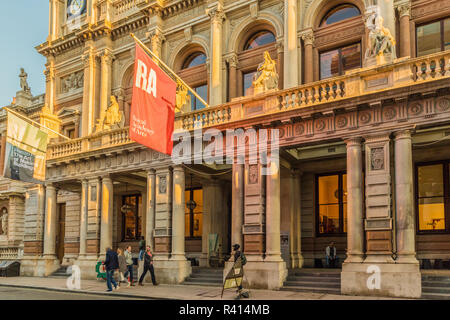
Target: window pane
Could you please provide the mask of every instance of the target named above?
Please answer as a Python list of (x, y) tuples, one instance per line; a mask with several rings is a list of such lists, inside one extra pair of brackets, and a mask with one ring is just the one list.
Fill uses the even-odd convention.
[[(190, 211), (186, 204), (185, 207), (185, 237), (190, 237)], [(187, 203), (190, 199), (190, 190), (186, 190), (185, 193), (185, 202)]]
[(206, 63), (206, 55), (202, 53), (194, 53), (186, 60), (184, 65), (183, 68), (184, 69), (196, 66), (201, 65)]
[(446, 18), (448, 19), (444, 20), (444, 50), (449, 50), (450, 48), (450, 18)]
[(362, 67), (361, 66), (361, 53), (360, 44), (358, 43), (341, 49), (341, 56), (343, 68), (343, 72), (353, 69)]
[(324, 79), (339, 75), (339, 51), (337, 50), (333, 50), (328, 52), (322, 53), (320, 55), (320, 79)]
[(321, 22), (321, 26), (329, 25), (346, 19), (360, 15), (359, 9), (354, 6), (339, 6), (341, 7), (332, 10), (326, 15), (322, 23)]
[(420, 230), (445, 230), (445, 224), (444, 201), (444, 197), (438, 197), (436, 198), (425, 198), (419, 199), (419, 226)]
[(243, 75), (243, 79), (244, 83), (243, 86), (244, 90), (243, 95), (246, 96), (247, 94), (247, 90), (251, 87), (253, 82), (253, 78), (256, 73), (256, 71), (251, 72), (245, 73)]
[(338, 203), (333, 205), (319, 205), (319, 231), (321, 234), (334, 233), (339, 233), (339, 207)]
[(426, 197), (438, 197), (444, 195), (443, 164), (438, 164), (436, 165), (422, 166), (418, 168), (418, 180), (419, 198)]
[(258, 33), (250, 38), (245, 47), (244, 50), (248, 50), (252, 49), (271, 43), (275, 42), (275, 36), (270, 32), (264, 31), (259, 33)]
[(319, 205), (326, 204), (338, 204), (339, 202), (338, 178), (338, 175), (333, 175), (331, 176), (323, 176), (319, 177)]
[[(188, 94), (190, 95), (191, 103), (191, 111), (198, 110), (205, 108), (205, 105), (198, 99), (189, 91)], [(199, 94), (206, 102), (207, 100), (208, 92), (208, 87), (206, 84), (204, 85), (193, 88), (197, 94)]]
[(431, 23), (417, 28), (417, 55), (421, 56), (441, 51), (441, 42), (440, 25), (440, 21), (436, 21), (438, 22)]

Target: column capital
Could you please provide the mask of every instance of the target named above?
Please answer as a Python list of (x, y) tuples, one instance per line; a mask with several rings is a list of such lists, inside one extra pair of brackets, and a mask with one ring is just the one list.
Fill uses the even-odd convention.
[(276, 42), (275, 46), (277, 50), (278, 55), (279, 54), (284, 52), (284, 39), (278, 39)]
[(45, 183), (45, 187), (48, 189), (53, 189), (57, 190), (56, 189), (55, 185), (51, 182), (47, 182), (49, 183)]
[(111, 65), (112, 63), (115, 59), (116, 58), (111, 49), (107, 48), (104, 49), (97, 53), (97, 57), (99, 57), (100, 58), (102, 63), (104, 64)]
[(396, 6), (396, 9), (399, 15), (399, 18), (406, 16), (410, 17), (411, 15), (411, 8), (410, 1), (406, 1), (408, 2), (401, 3)]
[(313, 30), (310, 29), (305, 31), (301, 34), (301, 38), (303, 41), (305, 45), (313, 45), (315, 40)]
[(206, 9), (206, 14), (209, 15), (213, 24), (221, 24), (226, 18), (225, 12), (222, 5), (220, 4), (218, 4), (213, 7), (209, 8)]
[(411, 139), (411, 130), (406, 129), (408, 130), (403, 130), (395, 132), (394, 133), (395, 140), (406, 139)]
[(176, 165), (171, 168), (173, 168), (173, 172), (184, 172), (185, 170), (183, 166), (184, 165)]
[(152, 168), (147, 170), (147, 174), (148, 176), (152, 175), (156, 175), (156, 170)]
[(348, 138), (344, 139), (345, 144), (346, 142), (347, 148), (350, 147), (357, 146), (361, 147), (362, 141), (363, 139), (360, 137), (350, 137), (352, 138)]
[(100, 178), (102, 179), (102, 183), (112, 183), (112, 179), (110, 175), (108, 174), (106, 175), (104, 175)]
[(231, 68), (238, 68), (239, 64), (237, 54), (235, 53), (233, 53), (227, 57), (226, 60)]

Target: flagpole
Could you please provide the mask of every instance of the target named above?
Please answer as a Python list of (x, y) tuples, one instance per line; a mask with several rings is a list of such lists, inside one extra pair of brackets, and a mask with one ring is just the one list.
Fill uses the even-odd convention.
[(202, 103), (208, 108), (210, 107), (208, 103), (199, 95), (188, 85), (168, 66), (156, 55), (140, 40), (132, 33), (130, 33), (130, 36), (148, 53), (156, 60), (168, 70), (177, 80), (181, 82), (183, 86), (184, 86)]
[(70, 140), (72, 139), (59, 133), (58, 132), (51, 129), (29, 118), (6, 107), (3, 108), (3, 109), (21, 118), (26, 121), (28, 121), (40, 127), (42, 127), (68, 140)]

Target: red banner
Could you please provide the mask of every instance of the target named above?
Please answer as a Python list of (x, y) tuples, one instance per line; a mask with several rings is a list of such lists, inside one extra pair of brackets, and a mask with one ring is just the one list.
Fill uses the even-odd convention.
[(163, 71), (159, 67), (145, 52), (136, 42), (136, 56), (135, 60), (133, 93), (130, 117), (130, 139), (164, 154), (171, 155), (173, 146), (172, 137), (174, 129), (174, 111), (176, 100), (176, 83)]

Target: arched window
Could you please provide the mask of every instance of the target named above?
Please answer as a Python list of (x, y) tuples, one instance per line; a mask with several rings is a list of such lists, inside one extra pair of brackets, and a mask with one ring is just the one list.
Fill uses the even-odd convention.
[[(188, 48), (182, 54), (179, 61), (178, 67), (174, 67), (179, 70), (178, 75), (203, 99), (208, 103), (208, 80), (206, 62), (207, 58), (205, 53), (199, 50), (200, 48), (196, 46)], [(190, 92), (189, 92), (191, 103), (190, 110), (183, 110), (186, 111), (192, 111), (202, 109), (206, 106), (203, 103)]]
[(321, 27), (330, 25), (335, 23), (341, 21), (354, 17), (358, 16), (361, 14), (359, 9), (355, 6), (350, 4), (343, 4), (345, 5), (340, 5), (330, 10), (324, 17), (320, 25)]
[(198, 52), (197, 53), (191, 54), (185, 61), (183, 65), (182, 69), (185, 69), (201, 65), (206, 63), (206, 56), (204, 53)]
[(249, 50), (254, 49), (258, 47), (272, 43), (276, 41), (275, 37), (272, 32), (266, 31), (262, 31), (257, 33), (250, 37), (246, 44), (244, 48), (244, 50)]
[[(241, 51), (238, 55), (239, 65), (237, 90), (232, 92), (230, 90), (230, 98), (233, 98), (237, 96), (243, 96), (250, 94), (248, 90), (252, 85), (254, 77), (256, 73), (259, 62), (260, 63), (264, 60), (263, 56), (265, 51), (269, 51), (272, 59), (278, 60), (277, 52), (275, 46), (276, 42), (276, 38), (274, 34), (271, 30), (271, 27), (267, 25), (260, 25), (256, 27), (258, 31), (253, 33), (248, 37), (244, 37), (245, 42), (241, 43)], [(235, 80), (230, 79), (230, 88), (236, 85)]]

